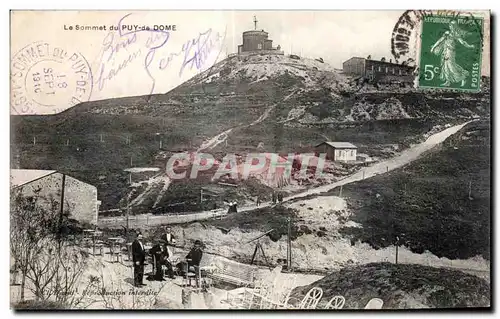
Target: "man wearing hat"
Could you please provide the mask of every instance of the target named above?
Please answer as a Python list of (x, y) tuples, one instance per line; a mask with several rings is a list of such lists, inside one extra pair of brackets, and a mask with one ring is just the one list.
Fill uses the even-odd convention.
[(145, 257), (146, 253), (142, 241), (143, 237), (141, 233), (138, 233), (136, 238), (132, 244), (132, 252), (134, 272), (134, 286), (139, 287), (146, 286), (143, 282), (144, 269)]
[(151, 248), (150, 253), (154, 258), (155, 266), (155, 274), (154, 279), (160, 281), (164, 281), (164, 273), (163, 266), (166, 266), (168, 272), (168, 276), (173, 279), (174, 278), (172, 266), (168, 260), (169, 254), (166, 244), (165, 240), (162, 239), (158, 242)]
[(203, 244), (200, 240), (196, 240), (193, 247), (190, 251), (186, 257), (186, 259), (188, 262), (189, 267), (199, 266), (203, 255)]
[[(196, 240), (192, 249), (191, 249), (186, 257), (186, 261), (185, 263), (181, 262), (177, 266), (181, 273), (185, 274), (185, 271), (195, 271), (197, 266), (198, 267), (199, 267), (203, 254), (203, 244), (200, 240)], [(184, 268), (186, 264), (187, 263), (188, 268), (186, 269)]]

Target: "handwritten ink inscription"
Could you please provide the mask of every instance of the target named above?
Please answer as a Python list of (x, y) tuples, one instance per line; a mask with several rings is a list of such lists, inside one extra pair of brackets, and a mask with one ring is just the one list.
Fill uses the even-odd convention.
[(140, 63), (150, 83), (150, 95), (155, 91), (157, 77), (161, 76), (161, 72), (174, 71), (181, 77), (186, 70), (195, 70), (199, 71), (210, 66), (211, 56), (216, 55), (218, 60), (225, 39), (226, 33), (214, 32), (211, 28), (183, 42), (180, 47), (168, 44), (176, 27), (171, 25), (155, 25), (151, 28), (142, 28), (137, 25), (128, 24), (124, 23), (133, 14), (128, 14), (121, 18), (112, 31), (108, 32), (101, 43), (102, 47), (98, 56), (98, 64), (96, 72), (95, 84), (100, 91), (104, 90), (107, 84), (114, 80), (128, 68)]

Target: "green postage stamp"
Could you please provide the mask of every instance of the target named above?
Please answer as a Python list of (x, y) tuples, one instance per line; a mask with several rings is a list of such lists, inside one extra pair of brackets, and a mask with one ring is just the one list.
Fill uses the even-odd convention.
[(428, 15), (423, 17), (421, 33), (419, 72), (418, 77), (418, 87), (425, 88), (451, 89), (469, 91), (479, 91), (481, 80), (482, 52), (483, 18), (470, 15), (451, 16), (435, 15)]

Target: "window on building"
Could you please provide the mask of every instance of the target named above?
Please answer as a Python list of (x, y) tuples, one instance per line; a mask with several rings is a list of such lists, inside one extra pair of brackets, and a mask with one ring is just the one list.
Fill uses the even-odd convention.
[(378, 72), (381, 72), (382, 70), (380, 65), (378, 68)]
[(392, 68), (392, 74), (395, 74), (395, 70), (396, 69)]
[(385, 68), (385, 73), (388, 73), (388, 67)]
[(260, 50), (262, 49), (262, 45), (260, 42), (257, 47), (258, 47), (259, 51)]
[(354, 155), (354, 150), (351, 150), (351, 157), (355, 156)]
[(402, 75), (402, 72), (400, 68), (399, 73), (399, 75)]

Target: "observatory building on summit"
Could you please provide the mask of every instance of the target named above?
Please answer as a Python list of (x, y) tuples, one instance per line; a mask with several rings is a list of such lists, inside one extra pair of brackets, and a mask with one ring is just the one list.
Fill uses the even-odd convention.
[(279, 45), (277, 47), (273, 47), (272, 40), (268, 38), (269, 34), (263, 30), (257, 30), (257, 20), (254, 15), (254, 30), (247, 31), (243, 32), (243, 44), (238, 46), (238, 55), (247, 54), (257, 53), (266, 54), (284, 54)]

